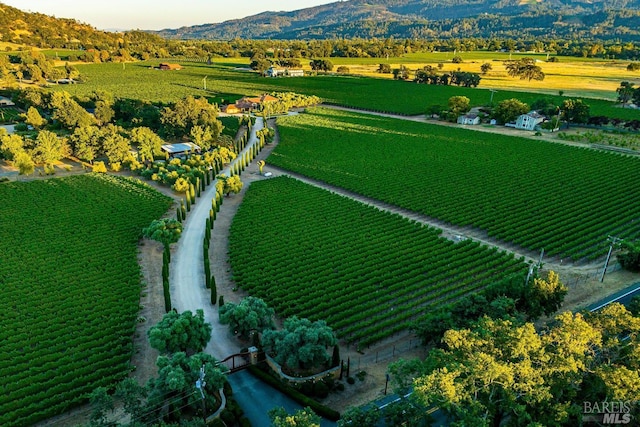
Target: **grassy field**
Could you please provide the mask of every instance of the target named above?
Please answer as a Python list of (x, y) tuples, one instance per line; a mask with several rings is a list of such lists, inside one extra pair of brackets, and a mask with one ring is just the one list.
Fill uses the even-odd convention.
[(0, 218), (0, 305), (4, 308), (0, 313), (0, 426), (26, 426), (60, 413), (86, 400), (86, 395), (98, 386), (108, 386), (125, 377), (131, 370), (132, 340), (139, 308), (141, 285), (136, 249), (141, 229), (168, 210), (170, 200), (146, 185), (125, 179), (103, 175), (83, 175), (56, 179), (0, 184), (0, 198), (4, 201)]
[[(160, 71), (154, 68), (159, 62), (123, 64), (103, 64), (77, 65), (87, 80), (85, 84), (55, 86), (52, 90), (65, 90), (75, 95), (86, 95), (96, 90), (105, 90), (124, 98), (142, 99), (154, 102), (171, 102), (189, 95), (206, 96), (219, 103), (234, 101), (243, 96), (275, 91), (290, 91), (310, 95), (316, 95), (329, 102), (352, 107), (414, 115), (424, 113), (429, 105), (446, 105), (450, 96), (461, 95), (469, 97), (474, 106), (488, 105), (492, 97), (489, 89), (423, 85), (380, 78), (323, 75), (300, 78), (286, 78), (274, 79), (262, 78), (253, 73), (240, 69), (241, 63), (228, 60), (211, 66), (195, 63), (184, 63), (185, 69), (178, 71)], [(613, 102), (599, 99), (590, 99), (591, 115), (603, 115), (625, 119), (637, 118), (640, 114), (635, 110), (618, 108)], [(494, 103), (515, 97), (529, 103), (541, 97), (541, 93), (515, 91), (504, 88), (495, 93), (493, 99)], [(509, 79), (515, 85), (523, 85), (522, 90), (528, 85), (520, 80)], [(552, 89), (553, 96), (559, 103), (562, 98)], [(534, 82), (529, 85), (543, 87), (544, 82)], [(204, 77), (208, 87), (204, 91)]]
[(326, 320), (341, 338), (362, 348), (399, 332), (408, 330), (411, 321), (425, 314), (432, 305), (449, 302), (471, 292), (475, 292), (510, 274), (525, 274), (528, 266), (512, 256), (470, 241), (455, 243), (439, 236), (439, 231), (308, 185), (291, 178), (281, 177), (252, 184), (234, 218), (230, 233), (230, 259), (236, 283), (253, 295), (264, 299), (282, 316), (296, 316)]
[(281, 140), (267, 162), (365, 195), (461, 226), (468, 226), (487, 231), (489, 236), (535, 251), (544, 248), (547, 255), (578, 260), (599, 258), (608, 250), (607, 234), (629, 239), (640, 237), (637, 220), (640, 216), (640, 181), (636, 179), (640, 162), (638, 158), (571, 147), (566, 145), (447, 127), (318, 108), (301, 115), (279, 118), (278, 124)]

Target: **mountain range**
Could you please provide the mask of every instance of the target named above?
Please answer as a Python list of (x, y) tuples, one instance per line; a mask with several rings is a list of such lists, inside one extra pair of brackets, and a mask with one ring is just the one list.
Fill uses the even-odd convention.
[(209, 39), (226, 40), (235, 38), (252, 39), (310, 39), (392, 37), (399, 38), (431, 37), (435, 38), (490, 37), (547, 37), (640, 40), (640, 0), (348, 0), (287, 12), (266, 12), (245, 18), (216, 23), (162, 30), (154, 33), (166, 38), (183, 39)]

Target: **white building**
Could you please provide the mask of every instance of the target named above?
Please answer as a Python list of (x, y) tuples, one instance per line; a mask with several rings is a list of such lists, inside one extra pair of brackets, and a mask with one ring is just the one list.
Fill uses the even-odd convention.
[(545, 116), (541, 115), (535, 111), (530, 112), (519, 116), (516, 121), (515, 128), (519, 129), (528, 130), (535, 130), (535, 127), (542, 123), (545, 119)]
[(304, 76), (304, 70), (302, 69), (291, 69), (287, 70), (286, 74), (291, 77), (300, 77)]
[(458, 124), (467, 125), (476, 125), (480, 124), (480, 118), (477, 114), (473, 113), (467, 113), (469, 114), (462, 115), (458, 117), (457, 122)]
[(282, 68), (277, 68), (272, 66), (264, 72), (267, 77), (277, 77), (284, 76), (286, 72), (286, 70)]

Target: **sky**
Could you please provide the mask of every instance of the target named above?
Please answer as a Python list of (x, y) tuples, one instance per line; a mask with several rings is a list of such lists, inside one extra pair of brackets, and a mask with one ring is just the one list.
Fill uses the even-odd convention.
[(253, 15), (266, 11), (291, 11), (334, 2), (339, 0), (174, 0), (0, 0), (1, 3), (26, 11), (42, 13), (60, 18), (72, 18), (102, 30), (120, 30), (137, 29), (152, 30), (221, 22)]

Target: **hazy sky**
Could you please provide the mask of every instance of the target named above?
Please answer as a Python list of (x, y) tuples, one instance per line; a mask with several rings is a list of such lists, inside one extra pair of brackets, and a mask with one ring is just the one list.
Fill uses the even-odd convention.
[(333, 2), (337, 0), (177, 0), (0, 0), (1, 3), (26, 11), (37, 12), (62, 18), (73, 18), (101, 29), (144, 29), (153, 30), (209, 23), (216, 23), (257, 14), (266, 11), (290, 11)]

